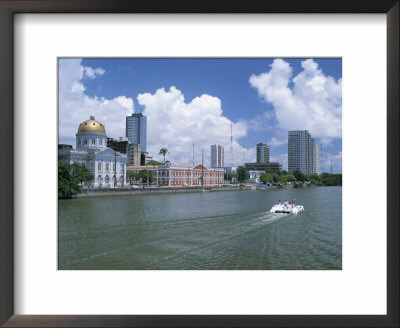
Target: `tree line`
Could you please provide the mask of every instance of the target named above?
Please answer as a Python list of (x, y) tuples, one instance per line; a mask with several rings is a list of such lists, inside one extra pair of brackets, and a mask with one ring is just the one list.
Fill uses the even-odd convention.
[[(290, 174), (287, 171), (283, 170), (275, 174), (269, 173), (261, 173), (260, 178), (261, 183), (283, 183), (292, 182), (290, 183), (299, 182), (301, 185), (305, 182), (310, 182), (311, 185), (324, 186), (342, 186), (342, 174), (335, 174), (323, 173), (319, 175), (315, 174), (305, 175), (301, 171), (297, 170)], [(250, 176), (248, 171), (244, 168), (246, 167), (239, 166), (235, 172), (225, 173), (224, 178), (226, 180), (232, 181), (236, 181), (240, 183), (248, 181)]]

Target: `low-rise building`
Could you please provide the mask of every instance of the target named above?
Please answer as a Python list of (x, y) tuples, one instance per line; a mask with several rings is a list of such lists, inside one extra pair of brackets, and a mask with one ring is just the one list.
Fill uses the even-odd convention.
[[(208, 169), (200, 165), (195, 166), (191, 165), (178, 165), (170, 164), (172, 165), (152, 166), (127, 166), (127, 172), (133, 172), (138, 173), (143, 170), (148, 170), (153, 172), (153, 184), (155, 184), (159, 187), (168, 186), (172, 187), (187, 186), (199, 186), (203, 185), (206, 186), (223, 184), (224, 180), (224, 168), (212, 168)], [(203, 178), (203, 184), (201, 183)]]
[(249, 179), (253, 181), (255, 183), (260, 183), (260, 177), (262, 173), (264, 173), (263, 171), (259, 171), (249, 170)]
[(270, 162), (268, 163), (245, 163), (245, 169), (249, 171), (262, 171), (266, 173), (270, 173), (272, 174), (279, 173), (281, 170), (282, 172), (282, 164), (277, 162)]

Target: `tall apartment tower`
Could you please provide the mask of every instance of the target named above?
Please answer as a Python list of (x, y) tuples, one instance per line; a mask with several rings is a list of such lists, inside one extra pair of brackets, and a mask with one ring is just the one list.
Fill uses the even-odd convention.
[(288, 169), (289, 173), (293, 173), (296, 170), (300, 170), (304, 174), (313, 174), (313, 144), (312, 139), (310, 133), (306, 130), (297, 130), (295, 131), (288, 131)]
[(270, 161), (269, 147), (266, 144), (260, 143), (256, 145), (256, 155), (257, 157), (256, 162), (259, 163), (269, 163)]
[(211, 145), (211, 168), (223, 168), (224, 166), (224, 148), (223, 146), (214, 144), (215, 145)]
[(130, 143), (141, 144), (141, 151), (146, 152), (147, 136), (147, 117), (140, 113), (135, 113), (130, 116), (126, 117), (126, 136)]
[(313, 173), (320, 175), (320, 147), (319, 145), (315, 143), (315, 139), (313, 138), (312, 137), (313, 151)]

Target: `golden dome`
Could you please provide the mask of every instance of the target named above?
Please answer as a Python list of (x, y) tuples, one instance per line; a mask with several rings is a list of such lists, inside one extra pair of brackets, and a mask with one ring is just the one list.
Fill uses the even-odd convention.
[(95, 120), (94, 116), (91, 116), (90, 119), (83, 122), (79, 125), (78, 133), (83, 132), (99, 133), (103, 133), (106, 134), (105, 128), (104, 124), (100, 123), (99, 121)]

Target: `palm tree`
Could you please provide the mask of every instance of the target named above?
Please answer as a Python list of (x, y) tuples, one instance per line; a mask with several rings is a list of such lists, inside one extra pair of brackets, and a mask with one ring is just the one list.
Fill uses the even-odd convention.
[(165, 163), (165, 157), (167, 153), (168, 155), (168, 149), (164, 147), (160, 149), (159, 154), (159, 155), (163, 155), (164, 159), (164, 165)]

